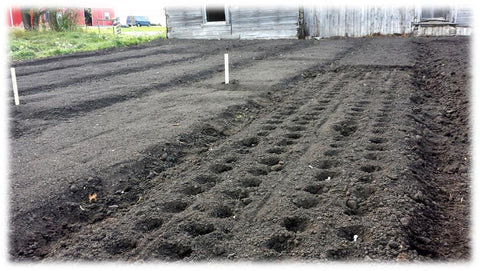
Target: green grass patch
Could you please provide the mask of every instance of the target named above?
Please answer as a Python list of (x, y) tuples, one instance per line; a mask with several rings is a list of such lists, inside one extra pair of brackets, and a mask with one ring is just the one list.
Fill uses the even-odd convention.
[(150, 35), (131, 35), (127, 33), (114, 36), (112, 28), (102, 28), (102, 31), (99, 35), (98, 31), (90, 31), (94, 28), (90, 28), (87, 30), (84, 29), (72, 32), (35, 31), (11, 30), (9, 34), (10, 40), (9, 56), (14, 60), (19, 60), (34, 59), (85, 51), (90, 51), (107, 48), (135, 45), (161, 38), (165, 38), (165, 33)]
[(147, 26), (144, 26), (140, 27), (134, 27), (122, 28), (122, 32), (161, 32), (165, 33), (166, 31), (166, 27), (162, 26), (153, 26), (145, 27)]
[[(162, 26), (152, 26), (146, 27), (148, 26), (144, 26), (140, 27), (122, 27), (121, 30), (122, 33), (139, 32), (139, 33), (148, 32), (161, 32), (163, 36), (165, 35), (166, 31), (166, 27)], [(86, 31), (89, 32), (105, 34), (109, 34), (113, 33), (113, 31), (112, 27), (101, 27), (100, 28), (92, 26), (94, 27), (82, 28)]]

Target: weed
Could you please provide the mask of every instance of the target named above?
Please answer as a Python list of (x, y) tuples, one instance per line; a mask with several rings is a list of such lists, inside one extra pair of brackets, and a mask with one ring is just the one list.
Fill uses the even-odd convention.
[(83, 30), (59, 32), (49, 31), (27, 31), (16, 29), (10, 31), (10, 44), (9, 56), (14, 60), (19, 60), (34, 59), (85, 51), (89, 51), (114, 47), (120, 47), (134, 45), (165, 37), (165, 35), (144, 35), (135, 36), (124, 34), (118, 35), (114, 35), (109, 27), (110, 32), (104, 32), (99, 34), (90, 30)]

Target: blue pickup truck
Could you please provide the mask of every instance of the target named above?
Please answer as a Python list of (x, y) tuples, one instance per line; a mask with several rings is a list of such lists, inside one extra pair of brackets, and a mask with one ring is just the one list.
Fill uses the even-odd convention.
[(126, 22), (128, 26), (150, 26), (151, 24), (147, 16), (128, 16)]

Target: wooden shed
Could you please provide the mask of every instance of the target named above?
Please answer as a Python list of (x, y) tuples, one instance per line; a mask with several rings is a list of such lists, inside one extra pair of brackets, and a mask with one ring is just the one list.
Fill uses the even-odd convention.
[(472, 31), (472, 10), (465, 7), (399, 7), (377, 6), (361, 6), (353, 7), (343, 6), (329, 7), (325, 6), (291, 7), (278, 7), (208, 6), (204, 5), (195, 7), (183, 8), (166, 8), (167, 38), (208, 39), (281, 39), (309, 38), (316, 37), (320, 38), (335, 37), (359, 37), (373, 35), (392, 35), (443, 36), (470, 35)]
[(277, 39), (281, 38), (288, 39), (293, 39), (297, 38), (297, 34), (299, 18), (299, 7), (267, 7), (263, 8), (232, 6), (204, 6), (177, 8), (165, 8), (166, 18), (167, 38), (212, 39), (226, 39), (230, 38), (237, 39)]
[(350, 7), (344, 6), (342, 7), (311, 7), (305, 8), (305, 27), (308, 36), (323, 38), (337, 36), (359, 37), (371, 35), (386, 35), (405, 34), (419, 36), (443, 36), (470, 35), (472, 30), (472, 25), (471, 21), (472, 13), (470, 9), (463, 7), (396, 7), (376, 6)]

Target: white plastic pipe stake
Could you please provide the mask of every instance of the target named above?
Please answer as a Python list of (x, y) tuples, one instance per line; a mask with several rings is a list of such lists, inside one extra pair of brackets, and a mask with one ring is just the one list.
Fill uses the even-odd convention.
[(229, 75), (228, 54), (224, 54), (225, 64), (225, 84), (229, 84)]
[(19, 105), (20, 103), (19, 99), (17, 83), (16, 78), (15, 68), (10, 68), (11, 73), (12, 83), (14, 95), (15, 105)]

